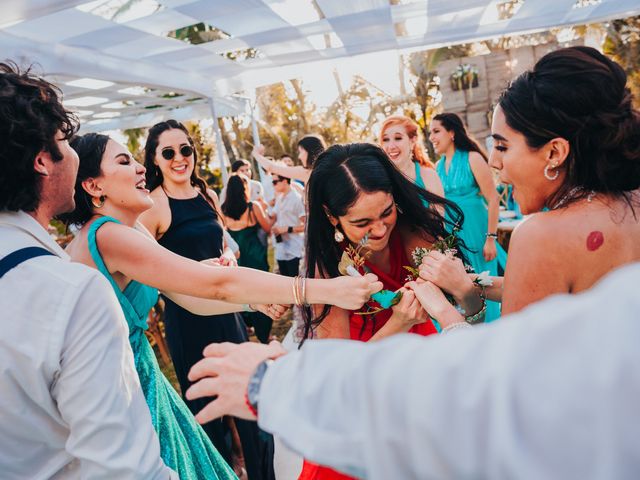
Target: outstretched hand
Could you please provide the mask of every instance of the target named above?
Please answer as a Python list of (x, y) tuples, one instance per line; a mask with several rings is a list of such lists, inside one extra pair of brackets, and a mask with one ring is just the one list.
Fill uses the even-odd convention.
[(195, 416), (199, 423), (203, 424), (225, 415), (230, 415), (240, 418), (251, 420), (257, 419), (246, 404), (246, 394), (249, 380), (258, 365), (263, 361), (270, 358), (275, 359), (287, 353), (279, 342), (274, 341), (267, 345), (250, 342), (239, 344), (227, 343), (211, 344), (205, 348), (204, 353), (205, 358), (196, 363), (191, 369), (188, 376), (189, 380), (195, 383), (187, 390), (185, 395), (187, 399), (191, 400), (204, 397), (217, 396)]
[(251, 307), (267, 316), (276, 321), (280, 319), (290, 308), (290, 305), (270, 304), (254, 304), (256, 305), (251, 305)]

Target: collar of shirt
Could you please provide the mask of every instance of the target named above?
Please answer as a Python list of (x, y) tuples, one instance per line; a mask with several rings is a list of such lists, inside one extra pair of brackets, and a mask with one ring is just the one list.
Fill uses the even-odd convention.
[(70, 260), (69, 255), (61, 248), (47, 231), (30, 215), (23, 211), (14, 212), (6, 211), (0, 211), (0, 227), (6, 227), (19, 230), (33, 239), (36, 243), (50, 251), (57, 256), (65, 260)]

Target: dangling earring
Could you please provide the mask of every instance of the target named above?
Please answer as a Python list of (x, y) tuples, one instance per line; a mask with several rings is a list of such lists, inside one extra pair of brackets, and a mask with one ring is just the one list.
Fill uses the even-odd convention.
[(92, 205), (96, 208), (102, 208), (105, 202), (105, 197), (106, 196), (102, 195), (99, 198), (99, 204), (96, 204), (94, 200), (95, 200), (95, 197), (92, 197), (91, 200)]
[(557, 179), (559, 175), (559, 171), (557, 170), (554, 171), (554, 175), (553, 176), (548, 172), (550, 172), (550, 168), (555, 168), (556, 166), (557, 165), (550, 166), (552, 165), (547, 164), (545, 168), (543, 173), (546, 179), (550, 181), (553, 181)]
[(403, 211), (400, 206), (396, 203), (395, 205), (396, 209), (399, 212), (397, 213), (403, 214)]
[(335, 243), (340, 243), (344, 241), (344, 236), (342, 232), (336, 227), (335, 226), (334, 239), (337, 242)]

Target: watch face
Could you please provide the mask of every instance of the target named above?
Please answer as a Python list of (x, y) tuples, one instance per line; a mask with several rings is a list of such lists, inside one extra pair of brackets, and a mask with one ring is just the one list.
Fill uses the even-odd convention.
[(250, 377), (249, 382), (247, 389), (247, 397), (249, 401), (253, 408), (257, 409), (259, 397), (259, 393), (262, 380), (269, 366), (274, 360), (265, 360), (259, 364), (252, 376)]

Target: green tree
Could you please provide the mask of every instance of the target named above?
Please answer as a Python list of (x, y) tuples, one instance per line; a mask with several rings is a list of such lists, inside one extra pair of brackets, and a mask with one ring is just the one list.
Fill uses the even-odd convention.
[(603, 52), (620, 64), (627, 74), (628, 78), (627, 84), (634, 96), (634, 104), (635, 108), (640, 108), (640, 15), (624, 19), (614, 20), (607, 25), (606, 32), (607, 32), (603, 46)]

